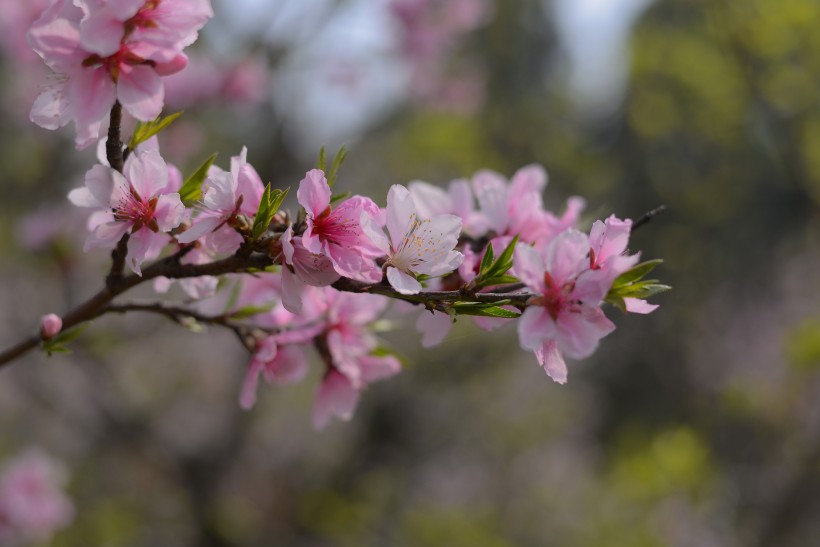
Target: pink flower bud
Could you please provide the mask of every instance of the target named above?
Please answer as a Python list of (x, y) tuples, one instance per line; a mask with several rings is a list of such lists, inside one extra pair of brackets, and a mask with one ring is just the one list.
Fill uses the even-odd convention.
[(45, 315), (41, 319), (41, 335), (44, 339), (48, 339), (52, 338), (58, 334), (62, 328), (62, 319), (54, 313)]

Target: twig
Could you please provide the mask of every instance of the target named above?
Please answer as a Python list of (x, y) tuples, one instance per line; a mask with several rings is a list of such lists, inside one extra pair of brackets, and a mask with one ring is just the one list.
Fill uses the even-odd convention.
[(654, 217), (668, 209), (665, 205), (661, 205), (645, 213), (634, 222), (631, 227), (631, 232), (637, 231), (637, 229), (651, 221)]
[[(114, 298), (136, 286), (157, 277), (167, 277), (171, 279), (180, 279), (204, 276), (218, 276), (230, 273), (244, 273), (254, 270), (262, 270), (273, 264), (273, 259), (264, 254), (254, 253), (247, 257), (236, 254), (220, 260), (204, 264), (179, 264), (179, 258), (181, 252), (155, 262), (144, 269), (142, 277), (134, 274), (112, 279), (103, 289), (63, 317), (63, 329), (67, 330), (79, 324), (96, 318), (103, 314), (115, 311), (129, 311), (110, 305)], [(479, 293), (472, 296), (465, 296), (459, 291), (432, 291), (409, 295), (401, 294), (391, 287), (380, 283), (371, 284), (344, 278), (331, 285), (338, 290), (347, 292), (377, 294), (395, 299), (399, 299), (444, 311), (444, 304), (466, 301), (470, 302), (489, 303), (504, 301), (519, 307), (524, 307), (533, 294)], [(37, 346), (41, 340), (39, 336), (33, 336), (0, 353), (0, 368)], [(141, 309), (140, 311), (164, 311)], [(166, 312), (175, 308), (165, 308)], [(193, 317), (192, 313), (185, 313), (189, 316)]]
[(130, 234), (126, 232), (118, 242), (115, 248), (111, 253), (112, 263), (110, 271), (106, 278), (106, 286), (110, 288), (116, 285), (122, 279), (125, 266), (125, 263), (128, 252), (128, 247), (127, 245), (130, 238)]
[(117, 100), (110, 111), (110, 121), (108, 131), (108, 137), (106, 143), (106, 156), (110, 166), (117, 171), (122, 173), (124, 166), (123, 144), (121, 140), (122, 105)]

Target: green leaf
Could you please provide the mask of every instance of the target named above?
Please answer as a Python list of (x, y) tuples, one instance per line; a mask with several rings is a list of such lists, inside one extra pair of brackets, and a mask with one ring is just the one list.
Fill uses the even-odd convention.
[(201, 199), (201, 186), (207, 176), (208, 170), (214, 162), (218, 154), (214, 153), (201, 164), (194, 173), (187, 178), (180, 189), (179, 193), (181, 201), (187, 206)]
[(336, 181), (338, 174), (339, 169), (345, 160), (347, 156), (347, 152), (344, 146), (342, 146), (337, 153), (331, 165), (330, 170), (326, 172), (328, 184), (332, 189)]
[(654, 268), (663, 263), (663, 259), (654, 259), (638, 264), (625, 272), (616, 278), (613, 283), (613, 288), (633, 283), (641, 279), (654, 269)]
[(493, 276), (497, 276), (506, 273), (512, 266), (512, 258), (516, 244), (517, 244), (520, 236), (516, 235), (495, 262), (491, 271)]
[(257, 214), (255, 216), (252, 231), (254, 239), (257, 239), (266, 232), (272, 220), (289, 191), (289, 188), (283, 191), (278, 189), (271, 190), (270, 182), (265, 188), (262, 196)]
[(237, 281), (239, 282), (234, 283), (230, 290), (231, 291), (228, 298), (224, 309), (224, 313), (228, 314), (235, 307), (240, 295), (242, 287), (242, 281)]
[(671, 286), (661, 284), (656, 280), (646, 280), (618, 287), (613, 287), (608, 293), (607, 298), (611, 296), (623, 298), (637, 298), (644, 299), (656, 294), (670, 290)]
[[(473, 288), (482, 288), (487, 286), (518, 282), (518, 279), (505, 275), (508, 270), (512, 267), (512, 256), (518, 240), (517, 234), (510, 243), (498, 257), (494, 258), (492, 252), (492, 245), (489, 244), (481, 263), (478, 275), (471, 284)], [(515, 279), (515, 281), (499, 281), (499, 279)]]
[(90, 326), (91, 322), (84, 322), (70, 329), (61, 332), (51, 339), (45, 340), (42, 343), (42, 349), (47, 352), (49, 356), (55, 353), (62, 353), (66, 354), (71, 353), (71, 350), (65, 345), (75, 340)]
[[(496, 305), (488, 305), (484, 304), (474, 305), (460, 305), (458, 303), (453, 307), (457, 315), (465, 315), (491, 317), (506, 318), (518, 318), (521, 314), (518, 312), (508, 310)], [(469, 303), (459, 303), (462, 304), (471, 304)]]
[(376, 357), (386, 357), (391, 356), (397, 359), (403, 368), (407, 367), (409, 362), (407, 358), (394, 350), (384, 346), (378, 346), (372, 350), (371, 349), (370, 355)]
[(614, 306), (621, 310), (624, 313), (626, 313), (626, 306), (624, 301), (622, 297), (610, 293), (605, 297), (604, 301), (609, 304)]
[(155, 120), (147, 122), (138, 121), (129, 141), (128, 148), (133, 150), (143, 142), (162, 131), (180, 116), (183, 115), (181, 111), (169, 115), (165, 117), (158, 116)]
[(478, 277), (484, 277), (487, 273), (491, 267), (494, 261), (494, 253), (492, 243), (489, 243), (482, 259), (479, 270)]
[(398, 330), (399, 326), (396, 322), (390, 320), (384, 319), (379, 319), (368, 324), (368, 329), (372, 332), (379, 333), (390, 332), (396, 330)]
[(640, 283), (630, 285), (628, 291), (620, 292), (619, 290), (619, 295), (626, 298), (627, 297), (645, 299), (659, 293), (665, 292), (671, 290), (671, 286), (655, 283), (646, 282), (648, 283)]
[(77, 339), (91, 324), (90, 322), (84, 322), (70, 329), (61, 332), (48, 341), (60, 344), (67, 344)]
[(49, 357), (55, 353), (67, 354), (71, 354), (72, 352), (69, 348), (61, 344), (56, 344), (52, 342), (48, 342), (43, 345), (43, 350), (47, 353)]
[(274, 305), (267, 305), (261, 306), (250, 305), (243, 307), (234, 312), (230, 314), (230, 318), (239, 319), (251, 317), (258, 314), (267, 312), (273, 309)]
[(341, 201), (351, 196), (351, 192), (347, 191), (347, 192), (332, 195), (330, 201), (330, 205), (332, 206)]
[(482, 281), (482, 286), (485, 287), (490, 286), (510, 284), (519, 283), (520, 281), (517, 277), (510, 275), (501, 275), (499, 276), (490, 278)]
[(324, 172), (326, 171), (326, 153), (325, 148), (323, 145), (320, 150), (317, 162), (316, 167)]

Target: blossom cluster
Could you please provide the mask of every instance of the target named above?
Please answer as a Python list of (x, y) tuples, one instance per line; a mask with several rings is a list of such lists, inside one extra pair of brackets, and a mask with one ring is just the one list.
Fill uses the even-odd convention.
[(455, 51), (468, 35), (487, 22), (493, 9), (493, 2), (489, 0), (391, 0), (388, 6), (400, 29), (400, 54), (411, 66), (412, 78), (409, 84), (411, 96), (416, 100), (442, 110), (471, 113), (479, 107), (484, 97), (484, 77), (478, 67), (462, 62), (452, 62)]
[[(638, 264), (639, 255), (627, 253), (632, 222), (613, 216), (593, 224), (588, 234), (578, 230), (584, 199), (570, 197), (561, 216), (545, 208), (542, 197), (548, 178), (540, 165), (522, 167), (509, 179), (488, 169), (450, 183), (446, 190), (421, 181), (389, 187), (384, 206), (365, 196), (332, 193), (342, 155), (327, 170), (322, 153), (318, 167), (308, 171), (297, 186), (297, 214), (280, 208), (288, 192), (266, 186), (243, 148), (224, 170), (208, 160), (188, 178), (161, 156), (155, 134), (174, 120), (156, 118), (163, 106), (161, 75), (180, 70), (187, 64), (183, 52), (212, 13), (208, 0), (55, 0), (29, 31), (29, 41), (60, 79), (36, 100), (32, 114), (36, 122), (52, 128), (74, 119), (80, 147), (96, 140), (106, 112), (119, 103), (140, 122), (122, 155), (127, 158), (120, 169), (106, 154), (85, 175), (85, 185), (69, 193), (72, 204), (91, 209), (85, 250), (100, 247), (114, 250), (107, 300), (116, 296), (116, 282), (125, 266), (133, 272), (128, 287), (151, 279), (157, 292), (166, 293), (176, 281), (189, 300), (187, 308), (167, 308), (161, 303), (138, 308), (232, 329), (252, 354), (239, 402), (247, 409), (255, 403), (259, 378), (278, 384), (300, 381), (306, 374), (308, 349), (317, 353), (324, 367), (314, 409), (314, 423), (321, 428), (334, 416), (349, 419), (364, 387), (399, 372), (399, 360), (384, 349), (372, 331), (391, 298), (425, 307), (417, 322), (424, 347), (442, 342), (455, 318), (469, 314), (480, 328), (491, 330), (516, 319), (521, 348), (532, 352), (550, 377), (563, 384), (568, 376), (564, 358), (587, 358), (616, 326), (603, 313), (604, 302), (636, 314), (656, 309), (643, 299), (667, 287), (642, 279), (658, 261)], [(50, 315), (43, 318), (40, 337), (47, 352), (56, 351), (72, 334), (69, 325)], [(120, 144), (118, 137), (104, 144), (107, 155)], [(143, 268), (145, 262), (157, 259), (153, 267)]]
[(209, 0), (55, 0), (35, 22), (28, 33), (29, 43), (53, 72), (53, 83), (44, 89), (31, 108), (31, 120), (46, 129), (55, 129), (73, 121), (77, 129), (76, 146), (82, 148), (96, 142), (105, 119), (115, 102), (119, 102), (127, 112), (139, 120), (148, 121), (158, 117), (163, 107), (164, 90), (161, 77), (178, 72), (187, 65), (187, 58), (182, 51), (197, 39), (198, 32), (213, 14)]
[[(269, 267), (252, 275), (234, 275), (235, 293), (229, 304), (217, 293), (218, 279), (210, 274), (179, 279), (183, 290), (206, 310), (240, 321), (250, 335), (251, 360), (240, 403), (247, 408), (254, 404), (259, 376), (278, 384), (300, 381), (307, 373), (306, 349), (315, 348), (325, 369), (315, 404), (314, 422), (320, 428), (333, 416), (349, 419), (361, 390), (371, 383), (399, 372), (399, 361), (384, 352), (369, 329), (388, 304), (385, 294), (427, 306), (418, 321), (427, 347), (444, 339), (454, 317), (466, 311), (455, 302), (427, 302), (426, 295), (451, 290), (479, 297), (503, 288), (510, 297), (523, 297), (518, 330), (521, 347), (532, 352), (554, 381), (565, 383), (567, 374), (563, 356), (582, 359), (593, 353), (600, 340), (616, 328), (600, 309), (617, 278), (636, 265), (639, 256), (625, 254), (632, 222), (613, 217), (594, 223), (588, 235), (575, 229), (585, 202), (572, 197), (560, 217), (544, 208), (542, 196), (547, 180), (544, 169), (536, 165), (523, 167), (508, 182), (499, 174), (484, 170), (468, 179), (454, 180), (446, 190), (421, 181), (390, 187), (384, 208), (363, 195), (337, 199), (322, 168), (309, 170), (299, 184), (296, 195), (301, 215), (269, 210), (272, 193), (248, 161), (246, 148), (232, 158), (227, 171), (211, 164), (198, 190), (199, 198), (186, 205), (180, 197), (182, 178), (177, 169), (164, 163), (153, 138), (130, 153), (122, 174), (101, 162), (86, 173), (85, 186), (68, 194), (73, 204), (97, 209), (90, 217), (86, 247), (114, 247), (120, 241), (126, 241), (126, 264), (136, 275), (142, 275), (142, 262), (159, 257), (165, 249), (184, 251), (180, 260), (188, 264), (206, 264), (247, 251), (265, 257)], [(507, 306), (471, 310), (479, 327), (490, 330), (519, 315), (517, 308)], [(487, 276), (493, 250), (505, 250), (510, 264), (499, 273)], [(647, 313), (655, 308), (642, 300), (627, 296), (621, 300), (626, 311)], [(167, 292), (172, 279), (157, 278), (154, 287)]]
[(73, 518), (74, 508), (69, 498), (61, 491), (66, 478), (62, 466), (56, 461), (39, 451), (32, 449), (7, 462), (0, 474), (0, 544), (9, 546), (28, 545), (48, 540), (54, 532), (68, 525)]

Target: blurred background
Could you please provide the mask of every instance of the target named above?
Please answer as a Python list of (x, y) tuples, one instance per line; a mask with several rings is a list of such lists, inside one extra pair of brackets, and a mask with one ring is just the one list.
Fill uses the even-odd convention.
[[(222, 166), (246, 144), (249, 160), (274, 186), (295, 186), (323, 146), (350, 149), (338, 186), (382, 200), (390, 185), (417, 179), (440, 184), (490, 167), (508, 176), (524, 164), (541, 162), (550, 174), (546, 206), (559, 212), (569, 195), (585, 196), (589, 221), (611, 214), (634, 218), (662, 203), (670, 209), (632, 236), (632, 248), (665, 260), (657, 275), (675, 289), (654, 299), (662, 307), (649, 317), (608, 312), (618, 326), (591, 359), (571, 363), (568, 385), (552, 383), (508, 327), (489, 336), (462, 320), (440, 348), (422, 351), (413, 318), (385, 337), (406, 361), (403, 373), (366, 391), (353, 420), (315, 432), (309, 419), (320, 366), (299, 386), (261, 388), (258, 406), (246, 413), (236, 403), (249, 356), (228, 332), (191, 333), (150, 316), (107, 317), (87, 331), (67, 356), (28, 355), (0, 373), (0, 460), (36, 446), (64, 463), (76, 517), (50, 541), (55, 546), (536, 546), (807, 546), (820, 538), (820, 99), (820, 2), (800, 0), (212, 0), (216, 14), (192, 50), (190, 68), (167, 80), (167, 111), (185, 109), (185, 116), (160, 137), (164, 156), (188, 173), (215, 150)], [(85, 216), (64, 199), (94, 161), (94, 150), (74, 151), (72, 127), (50, 133), (27, 122), (28, 111), (47, 70), (25, 46), (23, 33), (47, 1), (6, 0), (0, 27), (0, 252), (0, 343), (5, 346), (34, 330), (44, 312), (61, 313), (99, 288), (109, 258), (103, 250), (82, 254)]]

